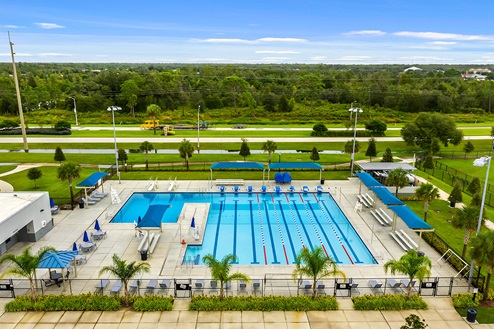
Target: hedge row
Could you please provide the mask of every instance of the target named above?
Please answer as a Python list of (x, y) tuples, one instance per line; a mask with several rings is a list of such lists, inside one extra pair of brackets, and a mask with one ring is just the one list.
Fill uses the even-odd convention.
[(354, 309), (359, 310), (399, 310), (422, 309), (426, 309), (428, 308), (427, 304), (423, 301), (422, 297), (418, 295), (413, 295), (408, 300), (406, 295), (365, 295), (361, 296), (351, 297), (354, 304)]
[(338, 309), (338, 304), (335, 297), (331, 296), (318, 296), (314, 301), (311, 297), (305, 296), (292, 297), (274, 296), (229, 296), (220, 301), (219, 296), (206, 296), (201, 295), (197, 296), (193, 296), (188, 310), (195, 311), (305, 311), (318, 310), (322, 311)]
[[(36, 297), (36, 302), (32, 302), (30, 295), (17, 296), (14, 300), (5, 305), (5, 311), (10, 312), (33, 311), (116, 311), (120, 309), (125, 305), (123, 296), (108, 296), (104, 295), (87, 293), (88, 294), (70, 295), (42, 295)], [(157, 296), (134, 296), (130, 298), (130, 302), (133, 306), (135, 311), (170, 311), (173, 307), (173, 297)]]
[[(29, 135), (71, 135), (71, 130), (69, 129), (61, 130), (57, 130), (53, 128), (27, 128), (26, 130), (26, 134)], [(10, 129), (0, 130), (0, 135), (21, 135), (22, 133), (20, 128), (16, 128), (14, 129)]]

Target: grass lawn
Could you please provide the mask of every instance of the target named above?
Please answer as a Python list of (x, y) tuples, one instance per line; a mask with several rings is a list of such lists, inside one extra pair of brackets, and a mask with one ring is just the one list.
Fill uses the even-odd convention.
[(3, 173), (10, 171), (16, 168), (18, 166), (6, 165), (4, 166), (0, 166), (0, 174)]
[[(477, 315), (476, 320), (481, 324), (490, 324), (494, 323), (494, 308), (480, 307), (475, 308), (477, 311)], [(462, 308), (456, 308), (457, 311), (461, 316), (466, 317), (467, 313), (467, 310)]]

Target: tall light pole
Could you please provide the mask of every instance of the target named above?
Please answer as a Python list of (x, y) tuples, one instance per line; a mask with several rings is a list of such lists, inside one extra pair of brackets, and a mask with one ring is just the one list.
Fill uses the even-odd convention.
[[(483, 167), (487, 162), (487, 168), (486, 175), (481, 203), (480, 212), (477, 226), (476, 235), (478, 235), (479, 231), (480, 231), (482, 222), (484, 205), (485, 205), (485, 200), (487, 189), (489, 174), (491, 159), (491, 157), (482, 157), (474, 160), (473, 164), (474, 166)], [(472, 283), (472, 280), (475, 264), (473, 259), (472, 261), (469, 275), (468, 284), (469, 287)]]
[(355, 153), (356, 133), (356, 127), (357, 123), (358, 113), (362, 113), (364, 111), (360, 108), (353, 108), (353, 103), (352, 101), (352, 106), (348, 111), (355, 114), (354, 134), (352, 151), (351, 160), (351, 174), (353, 177), (354, 173), (354, 163)]
[(115, 155), (116, 167), (116, 171), (119, 181), (119, 185), (121, 182), (119, 169), (118, 162), (118, 154), (116, 138), (116, 134), (115, 123), (114, 112), (117, 111), (122, 110), (121, 107), (113, 106), (109, 106), (107, 109), (107, 111), (111, 111), (112, 115), (112, 119), (114, 135), (114, 139)]
[(73, 100), (74, 104), (74, 110), (75, 118), (75, 122), (76, 126), (80, 125), (78, 123), (77, 111), (76, 104), (76, 99), (73, 97), (68, 97)]
[(197, 146), (197, 150), (199, 154), (200, 150), (200, 110), (201, 106), (199, 104), (197, 112), (197, 131), (198, 135)]

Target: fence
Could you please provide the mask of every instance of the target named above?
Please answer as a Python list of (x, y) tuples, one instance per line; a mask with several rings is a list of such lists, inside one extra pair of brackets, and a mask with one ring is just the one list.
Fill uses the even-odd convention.
[[(256, 296), (292, 296), (309, 295), (313, 293), (313, 283), (311, 279), (300, 278), (294, 281), (291, 275), (278, 275), (266, 274), (263, 278), (254, 279), (248, 283), (240, 281), (229, 282), (224, 285), (224, 295), (231, 296), (251, 295)], [(347, 280), (332, 278), (327, 278), (316, 283), (316, 294), (334, 296), (340, 298), (369, 294), (402, 294), (407, 293), (407, 278), (352, 278)], [(129, 293), (133, 295), (150, 295), (173, 296), (177, 298), (188, 298), (192, 295), (218, 295), (220, 290), (220, 283), (210, 278), (160, 279), (139, 279), (129, 283)], [(75, 294), (91, 292), (107, 295), (124, 295), (124, 288), (115, 279), (65, 279), (65, 292), (60, 281), (60, 286), (52, 283), (46, 284), (44, 279), (38, 279), (36, 290), (37, 295), (54, 294)], [(468, 285), (465, 279), (455, 277), (432, 277), (422, 282), (414, 281), (411, 292), (424, 296), (450, 296), (456, 293), (464, 293), (468, 291)], [(0, 290), (0, 298), (12, 298), (16, 295), (30, 295), (29, 279), (10, 279), (1, 281), (0, 285), (11, 285), (12, 290)], [(370, 286), (374, 280), (378, 285)]]

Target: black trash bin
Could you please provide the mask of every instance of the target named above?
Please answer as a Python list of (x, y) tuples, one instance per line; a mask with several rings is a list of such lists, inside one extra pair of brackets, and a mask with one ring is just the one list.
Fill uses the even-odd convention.
[(321, 178), (320, 181), (321, 184), (324, 184), (325, 180), (325, 178)]
[(418, 256), (422, 257), (426, 255), (425, 254), (423, 251), (419, 251), (417, 252)]
[(467, 308), (467, 316), (466, 318), (468, 322), (473, 323), (476, 321), (477, 311), (478, 310), (474, 309), (469, 308), (468, 310)]
[(82, 201), (79, 201), (79, 208), (82, 209), (84, 208), (84, 201), (80, 200)]
[(140, 252), (141, 256), (141, 260), (143, 261), (147, 260), (148, 257), (147, 250), (141, 250)]

